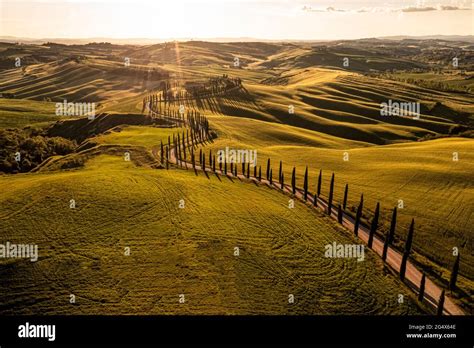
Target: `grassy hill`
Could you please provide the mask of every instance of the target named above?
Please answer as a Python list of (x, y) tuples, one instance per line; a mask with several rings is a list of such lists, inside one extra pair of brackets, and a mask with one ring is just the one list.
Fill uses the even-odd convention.
[[(186, 102), (186, 106), (193, 108), (210, 115), (220, 115), (235, 116), (286, 124), (346, 139), (380, 145), (415, 140), (425, 137), (435, 137), (439, 135), (450, 135), (468, 129), (474, 124), (474, 109), (469, 95), (438, 91), (408, 84), (344, 71), (317, 68), (286, 71), (267, 77), (263, 75), (261, 81), (244, 80), (244, 89), (220, 97)], [(390, 99), (394, 102), (411, 102), (420, 104), (420, 116), (418, 120), (411, 117), (381, 116), (381, 103), (388, 103)], [(140, 107), (138, 103), (129, 101), (127, 105), (130, 109)]]
[(250, 64), (254, 64), (263, 61), (268, 57), (278, 52), (283, 51), (292, 46), (291, 44), (280, 44), (253, 42), (218, 43), (199, 41), (190, 41), (186, 42), (171, 42), (141, 47), (127, 52), (130, 57), (142, 61), (159, 62), (163, 64), (181, 65), (188, 66), (207, 66), (211, 65), (226, 66), (233, 66), (235, 57), (239, 58), (239, 65), (244, 67)]
[(20, 100), (0, 98), (0, 128), (22, 128), (26, 126), (43, 127), (62, 118), (55, 115), (55, 108), (54, 103), (29, 100)]
[[(0, 226), (2, 240), (20, 243), (38, 243), (40, 260), (32, 265), (29, 261), (1, 260), (0, 312), (7, 314), (277, 314), (413, 314), (421, 312), (395, 277), (384, 273), (382, 263), (367, 250), (365, 262), (358, 262), (354, 259), (333, 259), (324, 257), (324, 245), (331, 243), (355, 243), (351, 236), (323, 215), (299, 203), (292, 209), (288, 209), (288, 198), (272, 190), (202, 175), (196, 176), (193, 172), (157, 170), (136, 167), (118, 156), (102, 155), (88, 161), (85, 168), (78, 170), (10, 176), (0, 176), (1, 197)], [(398, 294), (406, 294), (405, 303), (397, 304)], [(288, 304), (289, 293), (295, 295), (295, 304)], [(76, 304), (69, 304), (70, 294), (76, 295)], [(70, 209), (69, 203), (72, 198), (76, 201), (76, 209)], [(178, 303), (180, 293), (185, 295), (185, 304)], [(240, 256), (234, 256), (234, 247), (239, 247)], [(179, 200), (184, 200), (185, 208), (179, 209)], [(124, 256), (125, 247), (130, 248), (130, 256)], [(246, 202), (253, 202), (251, 211)]]
[[(59, 101), (66, 99), (73, 102), (85, 101), (90, 102), (101, 102), (126, 98), (156, 88), (160, 81), (172, 75), (180, 78), (196, 75), (193, 67), (205, 67), (196, 74), (200, 76), (208, 74), (215, 75), (218, 70), (227, 71), (234, 66), (234, 58), (239, 57), (239, 67), (264, 60), (267, 56), (284, 49), (287, 44), (241, 43), (213, 43), (192, 41), (180, 43), (174, 42), (153, 45), (139, 46), (102, 44), (74, 45), (45, 44), (41, 46), (0, 43), (0, 69), (3, 73), (0, 77), (0, 92), (14, 94), (16, 98)], [(22, 67), (15, 67), (15, 58), (21, 58)], [(125, 58), (129, 59), (130, 65), (125, 67)], [(214, 71), (204, 69), (213, 66)]]
[[(411, 218), (416, 219), (416, 231), (414, 246), (419, 262), (446, 281), (453, 261), (451, 252), (453, 247), (458, 247), (463, 256), (461, 262), (462, 283), (471, 289), (474, 264), (469, 251), (474, 243), (468, 229), (472, 222), (471, 210), (474, 205), (473, 192), (469, 184), (472, 171), (474, 141), (469, 139), (449, 138), (416, 143), (397, 144), (380, 147), (350, 141), (288, 126), (253, 120), (224, 116), (211, 118), (211, 124), (219, 137), (203, 149), (207, 152), (210, 148), (214, 153), (224, 148), (257, 150), (258, 163), (265, 171), (267, 158), (271, 158), (274, 172), (278, 171), (278, 163), (282, 159), (284, 172), (288, 182), (294, 165), (297, 169), (297, 184), (302, 185), (305, 166), (309, 165), (310, 191), (315, 192), (319, 170), (323, 169), (323, 194), (327, 196), (331, 172), (336, 173), (335, 190), (336, 201), (341, 203), (346, 182), (350, 185), (348, 205), (354, 212), (362, 192), (364, 196), (366, 213), (372, 215), (377, 201), (382, 204), (382, 231), (388, 230), (392, 210), (402, 199), (404, 208), (399, 210), (399, 222), (395, 244), (403, 245)], [(127, 126), (90, 140), (99, 144), (138, 146), (150, 149), (162, 140), (166, 143), (168, 135), (183, 131), (178, 129), (163, 129), (151, 127)], [(458, 153), (459, 162), (452, 161), (454, 151)], [(342, 160), (345, 153), (350, 157), (348, 161)], [(445, 268), (439, 268), (436, 264), (441, 264)]]
[(106, 133), (89, 139), (89, 141), (99, 144), (118, 145), (142, 146), (150, 149), (154, 146), (159, 145), (161, 140), (162, 142), (167, 143), (169, 135), (172, 138), (174, 134), (186, 132), (186, 128), (162, 128), (147, 126), (118, 126), (111, 131)]
[[(422, 142), (376, 146), (363, 146), (354, 142), (342, 141), (338, 138), (320, 135), (314, 132), (301, 133), (297, 128), (282, 125), (277, 127), (267, 122), (247, 120), (229, 117), (211, 118), (211, 124), (217, 129), (218, 137), (208, 148), (215, 152), (226, 147), (237, 149), (256, 149), (258, 154), (258, 164), (265, 168), (267, 158), (271, 158), (275, 173), (278, 169), (279, 160), (283, 161), (285, 177), (289, 180), (293, 166), (297, 168), (298, 184), (302, 185), (305, 166), (309, 166), (310, 188), (314, 192), (320, 168), (324, 171), (323, 182), (324, 194), (328, 194), (330, 176), (333, 171), (336, 175), (335, 194), (338, 201), (342, 200), (344, 187), (347, 182), (350, 186), (349, 205), (357, 206), (360, 194), (364, 193), (366, 207), (373, 212), (377, 201), (381, 202), (383, 215), (386, 221), (390, 219), (391, 210), (401, 198), (406, 206), (400, 212), (398, 236), (404, 238), (412, 216), (418, 221), (414, 242), (416, 250), (449, 269), (453, 261), (450, 252), (453, 246), (459, 246), (463, 255), (461, 273), (472, 278), (474, 274), (474, 260), (470, 252), (474, 243), (469, 227), (473, 222), (471, 212), (474, 206), (474, 193), (470, 185), (474, 165), (474, 139), (448, 138)], [(453, 161), (453, 151), (459, 154), (459, 161)], [(343, 158), (346, 151), (349, 157), (347, 162)]]
[(344, 68), (344, 59), (349, 59), (350, 70), (360, 71), (385, 70), (394, 68), (401, 69), (411, 69), (424, 66), (422, 64), (406, 59), (395, 58), (388, 55), (381, 56), (379, 53), (365, 50), (350, 48), (320, 46), (299, 48), (298, 47), (275, 54), (268, 60), (258, 65), (267, 68), (282, 68), (286, 69), (301, 68), (305, 68), (317, 66), (333, 68)]
[(277, 53), (261, 64), (267, 68), (303, 68), (312, 67), (316, 65), (334, 68), (343, 68), (343, 59), (348, 57), (350, 70), (367, 72), (372, 71), (406, 70), (440, 68), (449, 67), (454, 56), (458, 57), (462, 62), (460, 66), (462, 69), (471, 70), (474, 64), (474, 55), (472, 51), (472, 45), (468, 39), (464, 42), (460, 40), (452, 41), (435, 38), (431, 40), (426, 40), (415, 38), (411, 38), (396, 40), (382, 38), (380, 39), (341, 40), (325, 42), (319, 42), (296, 45), (291, 49)]
[(57, 62), (45, 63), (28, 66), (24, 72), (19, 68), (6, 70), (0, 79), (0, 92), (11, 93), (17, 98), (24, 98), (38, 100), (49, 100), (61, 103), (65, 98), (68, 102), (97, 102), (111, 98), (123, 98), (135, 95), (153, 87), (164, 78), (163, 72), (156, 67), (149, 68), (140, 66), (126, 67), (123, 62), (108, 61), (91, 57), (85, 57)]

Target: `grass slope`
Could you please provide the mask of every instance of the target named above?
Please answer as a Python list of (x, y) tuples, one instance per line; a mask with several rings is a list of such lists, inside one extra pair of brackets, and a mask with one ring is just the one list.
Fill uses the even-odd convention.
[[(312, 130), (342, 138), (379, 145), (416, 140), (428, 135), (450, 134), (456, 125), (461, 124), (468, 126), (474, 125), (474, 109), (470, 95), (438, 91), (395, 81), (366, 76), (351, 72), (318, 68), (288, 70), (269, 77), (262, 76), (261, 81), (255, 82), (243, 76), (244, 90), (234, 92), (227, 96), (191, 102), (185, 106), (201, 110), (204, 114), (235, 116), (286, 124), (296, 127)], [(390, 101), (397, 102), (405, 102), (420, 103), (420, 120), (412, 117), (380, 116), (381, 103)]]
[(28, 100), (6, 99), (0, 98), (0, 128), (22, 128), (27, 126), (40, 127), (44, 126), (60, 119), (61, 117), (55, 115), (55, 103), (38, 101)]
[(118, 126), (111, 131), (96, 137), (90, 138), (90, 141), (98, 144), (117, 145), (122, 145), (143, 146), (151, 149), (154, 146), (159, 145), (162, 140), (164, 144), (168, 142), (168, 136), (172, 138), (173, 134), (182, 134), (183, 131), (186, 132), (186, 128), (163, 128), (147, 126)]
[[(414, 249), (450, 269), (453, 261), (451, 251), (456, 245), (462, 252), (461, 273), (473, 279), (474, 275), (474, 260), (470, 252), (474, 242), (470, 227), (473, 223), (474, 194), (471, 183), (474, 170), (474, 140), (461, 138), (445, 138), (431, 141), (380, 146), (356, 146), (352, 143), (334, 141), (334, 138), (320, 137), (315, 132), (310, 139), (295, 128), (286, 128), (286, 136), (282, 137), (275, 126), (266, 122), (246, 120), (240, 123), (239, 118), (211, 118), (211, 125), (216, 128), (219, 136), (214, 143), (207, 147), (215, 152), (226, 147), (237, 149), (256, 149), (258, 154), (258, 164), (265, 170), (267, 158), (271, 158), (274, 173), (278, 172), (278, 164), (281, 159), (284, 165), (285, 179), (289, 182), (293, 165), (297, 168), (297, 182), (301, 187), (306, 164), (309, 166), (310, 187), (313, 192), (316, 185), (319, 169), (323, 169), (323, 191), (327, 196), (331, 172), (336, 173), (335, 188), (335, 197), (342, 202), (344, 184), (349, 183), (349, 205), (357, 206), (360, 194), (364, 193), (365, 205), (372, 213), (377, 201), (381, 202), (382, 214), (386, 221), (390, 219), (390, 211), (402, 198), (405, 207), (400, 213), (398, 235), (404, 238), (411, 218), (415, 218), (417, 225), (414, 241)], [(453, 161), (453, 152), (458, 152), (459, 161)], [(344, 155), (347, 151), (350, 160), (344, 162)], [(445, 277), (449, 277), (446, 271)]]
[[(84, 169), (43, 174), (1, 176), (0, 221), (1, 240), (19, 243), (38, 243), (40, 260), (33, 264), (24, 260), (0, 260), (0, 312), (7, 314), (284, 314), (412, 314), (421, 313), (408, 293), (395, 277), (384, 273), (382, 263), (368, 251), (364, 263), (353, 259), (324, 258), (324, 245), (335, 241), (339, 243), (354, 243), (351, 236), (323, 215), (297, 203), (294, 209), (288, 209), (288, 198), (275, 191), (213, 177), (209, 180), (201, 173), (197, 178), (191, 171), (139, 169), (119, 157), (102, 155), (89, 161)], [(406, 294), (405, 303), (397, 304), (398, 294)], [(69, 209), (69, 199), (76, 199), (77, 209)], [(295, 304), (288, 304), (288, 294), (295, 294)], [(70, 294), (76, 295), (76, 304), (69, 304)], [(185, 294), (186, 303), (179, 304), (179, 294)], [(234, 247), (240, 247), (240, 256), (234, 256)], [(181, 198), (185, 203), (184, 210), (178, 207)], [(130, 256), (123, 255), (126, 247), (130, 248)]]

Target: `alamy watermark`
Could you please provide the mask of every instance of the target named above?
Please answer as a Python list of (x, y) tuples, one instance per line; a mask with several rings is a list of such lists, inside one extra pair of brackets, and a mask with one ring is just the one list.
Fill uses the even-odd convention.
[(217, 159), (218, 163), (249, 163), (251, 167), (255, 167), (257, 163), (257, 150), (241, 149), (230, 149), (227, 147), (223, 150), (217, 150)]
[(0, 258), (29, 258), (32, 262), (36, 262), (38, 259), (38, 246), (34, 244), (15, 244), (8, 242), (4, 244), (0, 244)]
[(18, 338), (46, 338), (50, 341), (55, 341), (56, 326), (52, 324), (44, 325), (31, 324), (27, 321), (24, 325), (19, 325), (18, 330)]
[(420, 102), (402, 102), (392, 101), (391, 99), (387, 102), (382, 102), (380, 105), (381, 110), (380, 111), (380, 116), (390, 116), (413, 117), (413, 119), (420, 119)]
[(56, 113), (57, 116), (87, 116), (89, 120), (93, 120), (95, 117), (95, 103), (88, 103), (84, 102), (80, 103), (67, 102), (67, 100), (64, 100), (63, 103), (55, 103)]
[(364, 245), (360, 244), (338, 244), (335, 241), (331, 244), (327, 244), (325, 247), (325, 258), (356, 258), (358, 262), (364, 261), (365, 256), (364, 249)]

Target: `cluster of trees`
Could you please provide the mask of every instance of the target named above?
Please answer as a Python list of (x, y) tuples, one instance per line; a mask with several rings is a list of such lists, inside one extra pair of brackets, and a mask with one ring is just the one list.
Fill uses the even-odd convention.
[(142, 104), (142, 113), (147, 112), (151, 118), (156, 118), (167, 119), (179, 122), (190, 128), (192, 132), (200, 134), (201, 139), (203, 139), (207, 136), (209, 136), (210, 128), (208, 119), (202, 114), (200, 112), (193, 109), (189, 109), (185, 112), (182, 110), (170, 108), (169, 106), (162, 108), (153, 95), (149, 95), (144, 98)]
[(160, 80), (169, 78), (169, 73), (163, 69), (157, 68), (152, 68), (152, 69), (141, 67), (130, 66), (125, 68), (120, 68), (113, 70), (114, 74), (122, 76), (142, 77), (144, 81), (151, 80)]
[(15, 98), (15, 95), (12, 93), (7, 93), (3, 92), (1, 93), (0, 94), (0, 98), (4, 98), (13, 99)]
[(240, 78), (230, 78), (226, 73), (221, 76), (209, 78), (207, 81), (198, 83), (192, 82), (187, 82), (183, 88), (178, 82), (164, 81), (162, 82), (157, 93), (153, 94), (151, 98), (154, 103), (174, 104), (178, 104), (181, 102), (186, 100), (206, 98), (216, 96), (227, 92), (235, 88), (243, 86)]
[(173, 150), (177, 160), (181, 162), (186, 160), (188, 154), (192, 153), (199, 144), (212, 139), (209, 123), (208, 119), (198, 111), (193, 109), (189, 109), (185, 112), (182, 110), (177, 110), (173, 109), (168, 106), (162, 108), (155, 95), (148, 95), (143, 100), (142, 112), (147, 110), (150, 117), (175, 121), (182, 124), (187, 127), (186, 131), (168, 138), (168, 143), (164, 145), (161, 141), (160, 152), (160, 156), (161, 164), (169, 168), (171, 153)]
[[(426, 88), (447, 92), (462, 93), (472, 93), (474, 92), (473, 88), (468, 85), (470, 84), (457, 83), (453, 80), (451, 81), (442, 77), (437, 80), (403, 76), (403, 74), (398, 74), (396, 70), (391, 73), (368, 73), (367, 76), (384, 78), (400, 82), (407, 83)], [(473, 75), (467, 75), (463, 69), (455, 72), (460, 76), (459, 81), (472, 79)], [(432, 70), (428, 71), (421, 71), (437, 74), (444, 75), (448, 73), (452, 73), (452, 71), (440, 70)], [(407, 71), (410, 72), (420, 72), (418, 71)], [(404, 71), (397, 71), (403, 73)]]
[[(160, 156), (161, 164), (166, 166), (167, 170), (169, 167), (171, 155), (171, 151), (174, 151), (174, 154), (178, 163), (180, 164), (185, 163), (189, 155), (194, 168), (195, 166), (195, 158), (194, 151), (199, 144), (212, 140), (213, 137), (209, 129), (209, 124), (207, 118), (199, 114), (195, 115), (194, 112), (188, 115), (188, 120), (186, 124), (188, 128), (186, 131), (179, 134), (168, 137), (168, 143), (164, 145), (161, 140), (160, 149)], [(200, 159), (200, 164), (202, 159), (202, 152), (201, 150)]]
[(39, 165), (46, 159), (51, 156), (58, 155), (65, 155), (74, 151), (77, 146), (75, 142), (61, 137), (46, 137), (31, 130), (9, 129), (7, 130), (0, 130), (0, 171), (6, 173), (12, 173), (27, 172)]
[(71, 55), (69, 56), (64, 58), (59, 62), (62, 63), (66, 63), (72, 61), (77, 62), (75, 63), (80, 63), (83, 61), (87, 60), (87, 57), (84, 55)]
[(423, 79), (405, 78), (395, 77), (397, 78), (393, 78), (398, 81), (416, 85), (422, 87), (438, 90), (446, 92), (465, 92), (469, 93), (474, 92), (469, 85), (464, 85), (460, 84), (456, 85), (452, 83), (448, 83), (443, 81), (427, 80)]
[(242, 82), (240, 78), (236, 77), (237, 78), (231, 78), (226, 74), (221, 75), (223, 76), (213, 77), (209, 78), (208, 85), (198, 86), (201, 88), (193, 88), (190, 93), (196, 98), (210, 96), (224, 93), (234, 88), (242, 86)]

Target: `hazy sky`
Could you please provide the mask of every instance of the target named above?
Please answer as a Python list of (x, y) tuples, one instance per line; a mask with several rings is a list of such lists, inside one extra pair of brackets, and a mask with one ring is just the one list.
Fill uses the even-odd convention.
[(379, 1), (346, 0), (342, 1), (290, 0), (146, 0), (35, 0), (0, 0), (0, 36), (12, 36), (36, 38), (80, 38), (99, 37), (122, 38), (184, 38), (249, 37), (267, 39), (328, 39), (374, 37), (392, 35), (474, 35), (474, 20), (471, 0), (459, 0), (415, 1), (411, 0)]

